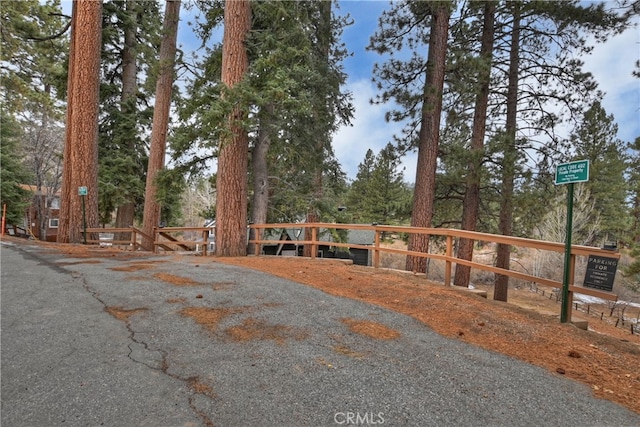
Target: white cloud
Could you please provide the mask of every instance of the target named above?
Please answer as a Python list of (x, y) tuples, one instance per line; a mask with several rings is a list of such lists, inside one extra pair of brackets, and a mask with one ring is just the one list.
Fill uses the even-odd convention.
[[(631, 141), (640, 135), (640, 80), (631, 76), (636, 61), (640, 59), (640, 32), (636, 26), (602, 44), (596, 45), (591, 55), (584, 57), (584, 70), (592, 72), (605, 96), (602, 103), (608, 114), (613, 114), (619, 127), (618, 137), (624, 141)], [(383, 105), (371, 105), (369, 101), (377, 92), (372, 82), (365, 78), (348, 82), (347, 88), (354, 96), (355, 117), (353, 121), (353, 126), (340, 128), (334, 137), (334, 149), (337, 156), (349, 178), (355, 179), (358, 164), (363, 161), (366, 151), (370, 148), (377, 154), (387, 143), (392, 141), (394, 133), (399, 135), (402, 125), (395, 123), (387, 123), (384, 119), (385, 112), (390, 108)], [(412, 152), (404, 158), (405, 180), (411, 182), (415, 180), (417, 154)]]
[(591, 55), (584, 57), (584, 70), (592, 72), (600, 88), (605, 94), (602, 104), (608, 114), (613, 114), (619, 127), (618, 137), (624, 141), (631, 141), (640, 135), (640, 79), (632, 77), (632, 73), (636, 61), (640, 60), (640, 31), (638, 27), (640, 19), (635, 19), (636, 26), (610, 39), (605, 43), (596, 45)]
[[(376, 154), (389, 143), (393, 141), (393, 134), (399, 135), (402, 128), (401, 124), (385, 122), (385, 114), (389, 108), (383, 105), (373, 105), (368, 101), (376, 95), (376, 90), (372, 82), (366, 79), (348, 82), (346, 89), (352, 93), (355, 112), (352, 126), (342, 126), (333, 137), (333, 145), (335, 154), (349, 178), (354, 179), (357, 173), (358, 165), (364, 160), (366, 152), (369, 148)], [(405, 180), (413, 181), (415, 173), (415, 155), (411, 154), (405, 157), (403, 164), (405, 168)]]

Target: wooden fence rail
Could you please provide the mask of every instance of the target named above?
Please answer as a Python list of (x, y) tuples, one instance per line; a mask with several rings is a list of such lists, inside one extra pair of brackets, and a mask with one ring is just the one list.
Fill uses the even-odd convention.
[[(143, 231), (135, 227), (129, 227), (127, 228), (87, 228), (86, 231), (88, 237), (86, 241), (89, 244), (105, 244), (126, 246), (133, 250), (143, 249), (142, 244), (142, 239), (146, 239), (153, 242), (154, 247), (153, 252), (157, 252), (159, 248), (168, 251), (182, 250), (191, 251), (199, 245), (203, 245), (203, 254), (207, 255), (208, 238), (210, 229), (201, 227), (155, 227), (153, 236), (149, 236)], [(200, 232), (204, 240), (183, 240), (173, 234), (181, 234), (185, 232)], [(113, 237), (130, 232), (130, 239), (124, 240), (117, 240), (104, 236), (112, 233)]]
[[(452, 266), (456, 264), (465, 265), (475, 269), (492, 272), (554, 288), (563, 287), (561, 282), (517, 271), (504, 269), (472, 261), (460, 259), (454, 256), (454, 239), (462, 238), (478, 241), (507, 244), (512, 246), (561, 253), (565, 252), (565, 245), (561, 243), (453, 229), (378, 225), (319, 223), (281, 223), (277, 224), (252, 224), (248, 227), (254, 229), (256, 238), (247, 241), (255, 247), (254, 255), (261, 255), (263, 246), (268, 244), (279, 245), (284, 243), (300, 245), (311, 245), (311, 257), (315, 259), (319, 245), (328, 245), (339, 248), (355, 248), (373, 251), (373, 267), (380, 268), (380, 253), (394, 253), (445, 261), (444, 284), (450, 287), (452, 276)], [(207, 255), (209, 234), (211, 229), (203, 227), (176, 227), (154, 228), (154, 236), (146, 236), (143, 231), (133, 227), (128, 228), (87, 228), (87, 234), (100, 233), (131, 233), (131, 239), (126, 241), (115, 241), (90, 239), (87, 243), (100, 243), (125, 244), (136, 250), (140, 249), (143, 236), (154, 243), (154, 253), (161, 249), (168, 251), (177, 250), (191, 250), (201, 244), (203, 255)], [(390, 233), (417, 234), (439, 237), (445, 241), (444, 253), (425, 253), (381, 246), (381, 235)], [(596, 255), (619, 259), (620, 254), (615, 252), (598, 248), (576, 245), (572, 245), (570, 261), (569, 307), (573, 306), (573, 292), (593, 296), (611, 301), (617, 301), (617, 295), (589, 288), (575, 286), (575, 270), (576, 256)], [(373, 245), (353, 244), (341, 242), (326, 242), (319, 239), (321, 230), (367, 230), (375, 232)], [(311, 229), (311, 239), (291, 241), (264, 239), (265, 230), (283, 230), (292, 229)], [(202, 240), (181, 240), (180, 235), (185, 232), (201, 233)]]
[[(287, 223), (283, 224), (253, 224), (248, 227), (255, 229), (257, 238), (248, 242), (255, 244), (255, 255), (259, 255), (263, 244), (281, 244), (281, 240), (267, 240), (261, 239), (266, 229), (302, 229), (311, 228), (311, 240), (301, 240), (294, 243), (302, 245), (311, 244), (311, 257), (315, 258), (319, 244), (328, 244), (317, 239), (321, 229), (330, 230), (370, 230), (375, 231), (374, 246), (359, 245), (339, 242), (329, 242), (330, 245), (335, 247), (368, 249), (373, 251), (373, 267), (380, 268), (380, 252), (395, 253), (445, 261), (444, 285), (451, 286), (452, 264), (466, 265), (476, 269), (496, 273), (555, 288), (562, 287), (561, 282), (516, 271), (504, 269), (458, 258), (453, 255), (454, 238), (464, 238), (477, 241), (508, 244), (517, 247), (522, 247), (561, 253), (565, 251), (564, 243), (542, 241), (538, 240), (455, 229), (353, 224), (301, 223)], [(393, 233), (418, 234), (444, 237), (446, 242), (444, 254), (440, 253), (429, 253), (417, 252), (394, 248), (388, 248), (380, 246), (382, 233)], [(593, 296), (612, 301), (617, 301), (617, 295), (593, 289), (580, 287), (575, 285), (575, 268), (576, 256), (598, 255), (613, 258), (619, 258), (621, 254), (599, 248), (577, 245), (572, 245), (570, 261), (569, 308), (573, 305), (573, 293), (578, 293)], [(567, 318), (571, 318), (570, 308)]]

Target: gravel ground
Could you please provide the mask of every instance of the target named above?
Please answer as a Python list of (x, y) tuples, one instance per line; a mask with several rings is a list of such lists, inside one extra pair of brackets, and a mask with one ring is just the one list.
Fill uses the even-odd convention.
[(640, 416), (608, 401), (595, 399), (587, 387), (514, 359), (438, 335), (415, 319), (382, 308), (333, 295), (275, 277), (203, 258), (201, 265), (180, 257), (154, 256), (127, 258), (102, 256), (75, 258), (36, 245), (1, 242), (2, 399), (2, 426), (125, 426), (142, 425), (165, 426), (325, 426), (336, 425), (445, 426), (640, 426)]

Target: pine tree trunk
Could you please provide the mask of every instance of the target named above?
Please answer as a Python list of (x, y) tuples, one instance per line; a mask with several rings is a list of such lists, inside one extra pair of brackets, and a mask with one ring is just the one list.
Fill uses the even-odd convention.
[[(315, 134), (317, 138), (314, 149), (315, 162), (314, 163), (311, 200), (307, 208), (305, 223), (316, 223), (320, 221), (320, 210), (319, 206), (324, 195), (323, 183), (325, 152), (325, 148), (330, 144), (328, 129), (329, 121), (333, 119), (329, 117), (327, 104), (318, 102), (314, 110)], [(331, 42), (331, 1), (323, 1), (318, 3), (319, 13), (320, 17), (317, 30), (317, 50), (319, 58), (323, 65), (329, 63), (329, 59)], [(303, 245), (303, 256), (307, 257), (311, 257), (312, 253), (312, 246), (308, 244)], [(305, 228), (304, 233), (304, 240), (311, 241), (313, 232), (311, 228)], [(324, 67), (321, 66), (321, 72), (328, 73), (328, 66)]]
[[(48, 132), (49, 122), (49, 107), (46, 103), (42, 111), (42, 116), (35, 146), (38, 151), (35, 156), (35, 178), (36, 192), (39, 196), (36, 199), (35, 207), (38, 220), (37, 227), (37, 236), (42, 240), (47, 240), (48, 222), (50, 216), (50, 212), (48, 208), (50, 197), (50, 190), (47, 186), (46, 177), (46, 165), (50, 159), (51, 153), (43, 142), (49, 138)], [(51, 97), (51, 86), (46, 83), (44, 91), (48, 99)]]
[[(247, 202), (248, 136), (241, 124), (246, 112), (237, 106), (228, 119), (228, 123), (231, 135), (221, 141), (218, 162), (216, 218), (216, 256), (246, 256), (247, 220)], [(248, 68), (248, 58), (245, 42), (251, 26), (251, 9), (249, 0), (225, 1), (222, 64), (222, 83), (231, 88), (241, 81)]]
[[(87, 227), (94, 227), (98, 225), (98, 199), (97, 195), (98, 183), (97, 173), (98, 153), (98, 127), (99, 77), (101, 42), (102, 2), (87, 0), (81, 0), (73, 3), (71, 40), (68, 85), (68, 101), (64, 156), (65, 161), (63, 175), (58, 241), (62, 243), (78, 243), (83, 241), (83, 225), (85, 217)], [(88, 188), (88, 194), (82, 197), (78, 195), (78, 188), (83, 186)], [(83, 217), (83, 198), (86, 215)]]
[[(143, 230), (148, 236), (153, 236), (155, 227), (159, 225), (160, 221), (161, 206), (156, 199), (157, 193), (156, 179), (159, 173), (164, 167), (164, 161), (166, 150), (166, 140), (169, 118), (176, 51), (176, 46), (180, 7), (180, 0), (167, 0), (163, 28), (163, 37), (160, 49), (160, 70), (156, 85), (156, 97), (151, 136), (149, 161), (146, 182), (144, 211), (143, 216)], [(145, 238), (141, 243), (146, 250), (153, 251), (154, 247), (153, 241)]]
[[(513, 200), (516, 154), (517, 105), (518, 95), (518, 83), (520, 36), (520, 7), (517, 2), (513, 2), (514, 16), (511, 42), (507, 100), (506, 129), (504, 148), (502, 180), (501, 205), (499, 217), (499, 233), (506, 236), (512, 236), (512, 222)], [(505, 275), (495, 274), (494, 300), (507, 302), (509, 277)], [(510, 269), (510, 260), (511, 246), (506, 244), (499, 244), (497, 249), (496, 266), (507, 270)]]
[[(135, 101), (137, 89), (137, 68), (135, 52), (136, 46), (136, 28), (130, 22), (137, 23), (136, 0), (128, 0), (126, 3), (128, 21), (125, 26), (124, 35), (124, 46), (122, 54), (123, 69), (122, 74), (122, 83), (121, 110), (126, 118), (135, 114)], [(134, 221), (135, 209), (134, 194), (127, 194), (128, 200), (119, 206), (117, 208), (115, 227), (120, 228), (132, 227)], [(135, 140), (134, 136), (135, 128), (135, 124), (131, 130), (129, 142), (127, 149), (132, 155), (135, 151)], [(130, 238), (129, 233), (116, 233), (113, 239), (122, 241)], [(134, 177), (134, 172), (131, 171), (130, 177)]]
[[(330, 146), (329, 133), (328, 128), (332, 119), (329, 115), (327, 102), (324, 94), (320, 91), (317, 103), (314, 109), (314, 134), (316, 138), (313, 155), (315, 159), (314, 163), (311, 201), (307, 207), (306, 223), (320, 222), (320, 204), (324, 195), (324, 172), (325, 148)], [(331, 1), (326, 1), (318, 2), (318, 10), (320, 17), (317, 28), (316, 49), (319, 60), (319, 68), (321, 73), (328, 75), (329, 71), (329, 57), (331, 46)], [(302, 255), (309, 258), (312, 254), (310, 245), (304, 245), (302, 249)], [(313, 236), (313, 230), (309, 228), (304, 228), (304, 240), (311, 240)]]
[[(433, 12), (423, 102), (421, 127), (419, 134), (417, 169), (411, 223), (411, 227), (430, 227), (433, 215), (434, 203), (436, 170), (438, 154), (440, 119), (442, 107), (442, 97), (446, 59), (450, 10), (451, 5), (447, 3), (438, 4)], [(429, 248), (429, 236), (413, 234), (409, 237), (408, 250), (427, 253)], [(416, 272), (426, 272), (427, 260), (421, 257), (407, 256), (405, 270)]]
[[(271, 141), (269, 132), (272, 122), (272, 116), (274, 111), (273, 104), (270, 104), (265, 107), (261, 117), (257, 140), (252, 152), (253, 194), (253, 198), (251, 220), (252, 224), (265, 224), (267, 220), (269, 195), (269, 175), (267, 157)], [(250, 229), (250, 234), (249, 239), (253, 240), (258, 237), (254, 229)], [(249, 243), (248, 250), (249, 255), (255, 253), (255, 245)]]
[[(480, 56), (483, 61), (483, 65), (478, 76), (480, 85), (476, 100), (471, 141), (471, 159), (468, 164), (467, 186), (463, 202), (462, 221), (461, 225), (463, 230), (475, 231), (479, 214), (481, 170), (484, 153), (484, 142), (486, 126), (486, 120), (489, 92), (494, 36), (495, 2), (486, 1), (484, 11), (484, 20)], [(470, 267), (458, 263), (455, 270), (454, 285), (468, 287), (470, 279)], [(460, 239), (457, 258), (472, 261), (474, 240), (470, 239)]]

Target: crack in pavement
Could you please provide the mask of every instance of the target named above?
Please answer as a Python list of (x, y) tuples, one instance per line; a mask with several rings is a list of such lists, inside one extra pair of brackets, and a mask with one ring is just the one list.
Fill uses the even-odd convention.
[[(184, 378), (179, 375), (169, 372), (168, 353), (166, 350), (158, 348), (152, 349), (147, 342), (136, 338), (136, 333), (127, 317), (124, 322), (129, 334), (128, 338), (133, 342), (128, 345), (129, 351), (127, 357), (135, 363), (142, 364), (148, 368), (159, 372), (177, 381), (183, 382), (191, 394), (188, 398), (188, 402), (189, 406), (194, 413), (201, 418), (207, 427), (213, 427), (214, 423), (210, 419), (207, 414), (195, 407), (194, 396), (199, 395), (213, 401), (212, 396), (208, 396), (206, 392), (200, 392), (191, 386), (193, 376), (189, 378)], [(98, 291), (94, 290), (87, 282), (85, 277), (76, 272), (82, 279), (82, 286), (91, 296), (103, 305), (104, 311), (118, 318), (109, 312), (107, 303), (100, 298)], [(138, 358), (137, 355), (140, 350), (133, 348), (136, 346), (142, 346), (142, 352), (153, 353), (155, 352), (160, 354), (160, 360), (153, 364), (147, 361), (143, 360), (143, 357)], [(156, 358), (150, 357), (153, 361)]]
[[(205, 412), (197, 408), (195, 398), (206, 399), (213, 403), (215, 397), (204, 391), (200, 391), (193, 386), (193, 377), (185, 378), (177, 374), (169, 372), (168, 351), (159, 348), (155, 349), (150, 347), (148, 343), (143, 340), (136, 339), (136, 332), (128, 319), (124, 319), (125, 326), (129, 334), (128, 338), (131, 342), (128, 346), (129, 352), (126, 357), (133, 362), (140, 364), (148, 368), (161, 373), (177, 381), (184, 383), (185, 387), (189, 392), (187, 403), (194, 414), (201, 418), (204, 424), (208, 427), (213, 427), (214, 423)], [(107, 303), (103, 300), (99, 292), (91, 287), (84, 275), (77, 271), (73, 270), (70, 271), (59, 265), (43, 258), (36, 254), (20, 249), (24, 254), (53, 269), (57, 272), (65, 274), (70, 274), (74, 280), (81, 279), (81, 284), (85, 291), (103, 306), (103, 310), (108, 313), (113, 317), (118, 318), (109, 312)], [(149, 356), (145, 356), (144, 353), (152, 354), (157, 353), (160, 357)]]

